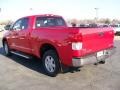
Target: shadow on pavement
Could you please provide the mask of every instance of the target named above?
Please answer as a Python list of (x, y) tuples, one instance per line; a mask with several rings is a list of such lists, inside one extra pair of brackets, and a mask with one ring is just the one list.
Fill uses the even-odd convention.
[[(11, 61), (12, 60), (28, 68), (38, 72), (46, 75), (44, 70), (42, 66), (42, 62), (41, 64), (40, 60), (33, 58), (35, 59), (26, 59), (16, 55), (12, 55), (8, 57), (8, 59), (9, 57)], [(0, 47), (0, 54), (4, 56), (5, 56), (4, 53), (3, 49), (4, 48)]]
[[(12, 55), (7, 58), (11, 58), (9, 59), (12, 60), (30, 69), (38, 72), (42, 74), (47, 75), (45, 72), (43, 67), (42, 64), (41, 60), (40, 60), (36, 58), (30, 59), (26, 59), (16, 55)], [(80, 71), (79, 68), (74, 68), (70, 67), (72, 68), (68, 68), (62, 73), (66, 73), (71, 72), (69, 73), (79, 72)], [(0, 47), (0, 54), (6, 57), (8, 57), (3, 54), (5, 53), (4, 52), (3, 47)]]

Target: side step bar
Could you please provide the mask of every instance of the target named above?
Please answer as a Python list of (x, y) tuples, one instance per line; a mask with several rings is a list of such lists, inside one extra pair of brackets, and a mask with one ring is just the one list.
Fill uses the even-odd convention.
[(30, 57), (26, 55), (24, 55), (20, 53), (12, 51), (11, 52), (11, 53), (22, 57), (28, 59), (30, 59)]

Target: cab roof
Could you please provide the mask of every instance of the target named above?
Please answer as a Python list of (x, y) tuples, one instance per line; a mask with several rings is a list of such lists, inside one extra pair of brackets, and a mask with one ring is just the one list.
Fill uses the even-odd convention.
[(41, 14), (39, 15), (32, 15), (23, 17), (21, 18), (30, 17), (50, 17), (48, 16), (53, 17), (63, 17), (59, 15), (49, 14)]

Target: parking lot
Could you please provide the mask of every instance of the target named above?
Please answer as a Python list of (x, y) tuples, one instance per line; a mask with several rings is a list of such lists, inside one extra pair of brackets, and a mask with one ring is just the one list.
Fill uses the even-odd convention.
[(107, 60), (106, 64), (102, 65), (103, 64), (99, 65), (95, 66), (96, 65), (88, 65), (81, 68), (80, 71), (70, 72), (60, 74), (56, 77), (50, 77), (45, 75), (43, 69), (41, 65), (41, 63), (36, 60), (29, 60), (22, 58), (18, 56), (12, 55), (14, 56), (8, 57), (4, 56), (1, 42), (1, 38), (0, 41), (0, 90), (120, 90), (120, 37), (115, 37), (115, 46), (117, 47), (115, 55), (114, 55), (109, 59)]

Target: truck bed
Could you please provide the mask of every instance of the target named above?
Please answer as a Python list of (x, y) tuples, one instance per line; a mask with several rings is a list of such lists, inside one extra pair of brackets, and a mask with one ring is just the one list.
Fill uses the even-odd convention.
[[(76, 42), (82, 42), (82, 55), (84, 55), (96, 52), (102, 50), (109, 48), (113, 46), (114, 34), (114, 32), (112, 28), (82, 28), (76, 27), (78, 28), (69, 28), (73, 31), (70, 31), (75, 34), (73, 35), (77, 35), (76, 36), (78, 41)], [(80, 41), (78, 38), (81, 38)]]

